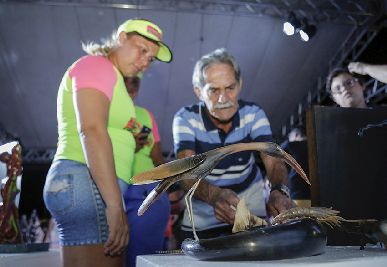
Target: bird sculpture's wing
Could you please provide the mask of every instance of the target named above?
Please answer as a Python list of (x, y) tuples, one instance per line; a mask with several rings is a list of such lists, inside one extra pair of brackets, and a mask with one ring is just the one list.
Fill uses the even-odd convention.
[[(161, 180), (163, 180), (156, 188), (151, 191), (141, 206), (139, 214), (143, 214), (150, 205), (164, 192), (174, 183), (182, 179), (203, 178), (226, 156), (242, 151), (255, 150), (280, 159), (284, 161), (294, 168), (299, 173), (306, 183), (311, 184), (301, 167), (293, 157), (281, 149), (277, 144), (269, 142), (257, 142), (253, 143), (238, 143), (215, 149), (187, 158), (179, 159), (159, 166), (153, 169), (136, 175), (132, 178), (135, 185), (155, 182)], [(197, 175), (189, 175), (189, 172), (195, 172)], [(188, 173), (183, 177), (179, 175), (184, 173)]]
[[(205, 153), (208, 159), (219, 158), (217, 159), (223, 158), (228, 155), (236, 153), (242, 151), (257, 151), (282, 160), (294, 169), (301, 177), (306, 183), (310, 185), (310, 182), (302, 168), (298, 163), (291, 155), (287, 153), (278, 145), (274, 143), (270, 142), (252, 142), (250, 143), (238, 143), (211, 150)], [(219, 162), (213, 159), (214, 166)]]
[(136, 175), (132, 177), (134, 184), (142, 184), (151, 183), (177, 175), (188, 171), (192, 169), (197, 167), (205, 161), (207, 155), (201, 154), (197, 154), (199, 155), (194, 155), (190, 157), (185, 158), (176, 160), (160, 165), (155, 168)]

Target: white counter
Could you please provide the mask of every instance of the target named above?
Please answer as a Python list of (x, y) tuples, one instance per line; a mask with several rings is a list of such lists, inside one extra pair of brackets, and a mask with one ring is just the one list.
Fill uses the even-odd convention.
[(364, 250), (360, 250), (359, 247), (326, 247), (325, 253), (320, 255), (310, 257), (306, 257), (294, 259), (271, 261), (217, 261), (200, 261), (185, 255), (162, 254), (138, 256), (137, 259), (137, 267), (185, 267), (216, 266), (227, 267), (248, 266), (271, 267), (277, 266), (286, 267), (314, 266), (335, 267), (364, 267), (368, 266), (377, 267), (387, 267), (387, 250), (380, 248), (368, 247)]
[(19, 253), (13, 253), (7, 254), (9, 253), (0, 254), (0, 267), (60, 267), (61, 265), (60, 253), (59, 250), (49, 250), (51, 251), (41, 252)]

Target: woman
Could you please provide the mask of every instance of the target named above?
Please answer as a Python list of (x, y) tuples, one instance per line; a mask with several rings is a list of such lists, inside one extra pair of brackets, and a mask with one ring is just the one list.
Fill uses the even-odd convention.
[(47, 176), (44, 192), (44, 199), (48, 209), (57, 222), (64, 266), (122, 266), (122, 254), (128, 242), (128, 225), (122, 201), (122, 194), (126, 189), (132, 173), (131, 169), (135, 148), (135, 141), (131, 132), (126, 130), (127, 124), (135, 118), (134, 105), (126, 90), (123, 77), (133, 77), (146, 70), (155, 59), (165, 62), (172, 61), (172, 54), (168, 47), (161, 42), (162, 32), (158, 26), (149, 21), (141, 19), (127, 20), (121, 25), (111, 39), (100, 45), (93, 43), (82, 46), (88, 55), (79, 59), (65, 73), (59, 88), (57, 103), (58, 130), (59, 136), (57, 153)]
[[(135, 267), (136, 255), (153, 254), (157, 251), (163, 250), (164, 246), (166, 228), (170, 212), (170, 204), (167, 194), (163, 194), (143, 216), (137, 216), (137, 211), (139, 207), (148, 194), (153, 190), (156, 184), (151, 184), (130, 186), (124, 195), (125, 202), (128, 219), (130, 226), (130, 240), (127, 249), (127, 254), (126, 267)], [(135, 136), (137, 146), (133, 166), (133, 175), (143, 172), (163, 163), (164, 161), (161, 150), (160, 138), (156, 122), (152, 113), (143, 107), (135, 106), (136, 118), (138, 133)], [(129, 95), (134, 99), (138, 93), (140, 85), (140, 75), (136, 77), (124, 79)], [(146, 133), (139, 129), (151, 129), (150, 133)]]

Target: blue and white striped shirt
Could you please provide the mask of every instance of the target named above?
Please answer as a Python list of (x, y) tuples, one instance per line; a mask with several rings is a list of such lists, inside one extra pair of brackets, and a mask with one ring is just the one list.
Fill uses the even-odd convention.
[[(173, 133), (175, 153), (185, 150), (192, 150), (199, 154), (220, 147), (236, 143), (259, 142), (268, 142), (273, 141), (272, 133), (269, 122), (263, 110), (256, 104), (239, 100), (239, 109), (232, 119), (232, 128), (227, 134), (213, 124), (207, 113), (203, 102), (187, 107), (180, 109), (175, 115), (173, 123)], [(207, 181), (219, 187), (231, 189), (238, 194), (242, 194), (255, 183), (262, 182), (262, 174), (256, 163), (254, 152), (250, 151), (246, 151), (231, 155), (222, 160), (206, 178)], [(212, 207), (201, 201), (193, 199), (193, 207), (196, 226), (199, 231), (222, 225), (215, 217)], [(187, 216), (183, 220), (183, 229), (190, 226)], [(253, 202), (260, 202), (260, 200), (248, 201), (246, 198), (246, 203)], [(254, 211), (254, 207), (248, 207)], [(266, 214), (258, 214), (257, 215), (263, 216)]]

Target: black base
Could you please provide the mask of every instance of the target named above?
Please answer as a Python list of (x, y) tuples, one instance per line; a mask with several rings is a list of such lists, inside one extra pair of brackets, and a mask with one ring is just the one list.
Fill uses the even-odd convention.
[(271, 260), (288, 259), (316, 255), (324, 253), (327, 240), (326, 234), (318, 223), (309, 219), (305, 219), (288, 223), (282, 225), (260, 228), (254, 228), (248, 231), (210, 239), (201, 239), (198, 241), (188, 239), (183, 241), (182, 246), (183, 252), (187, 255), (200, 260), (218, 260), (229, 261), (260, 260), (258, 261)]

